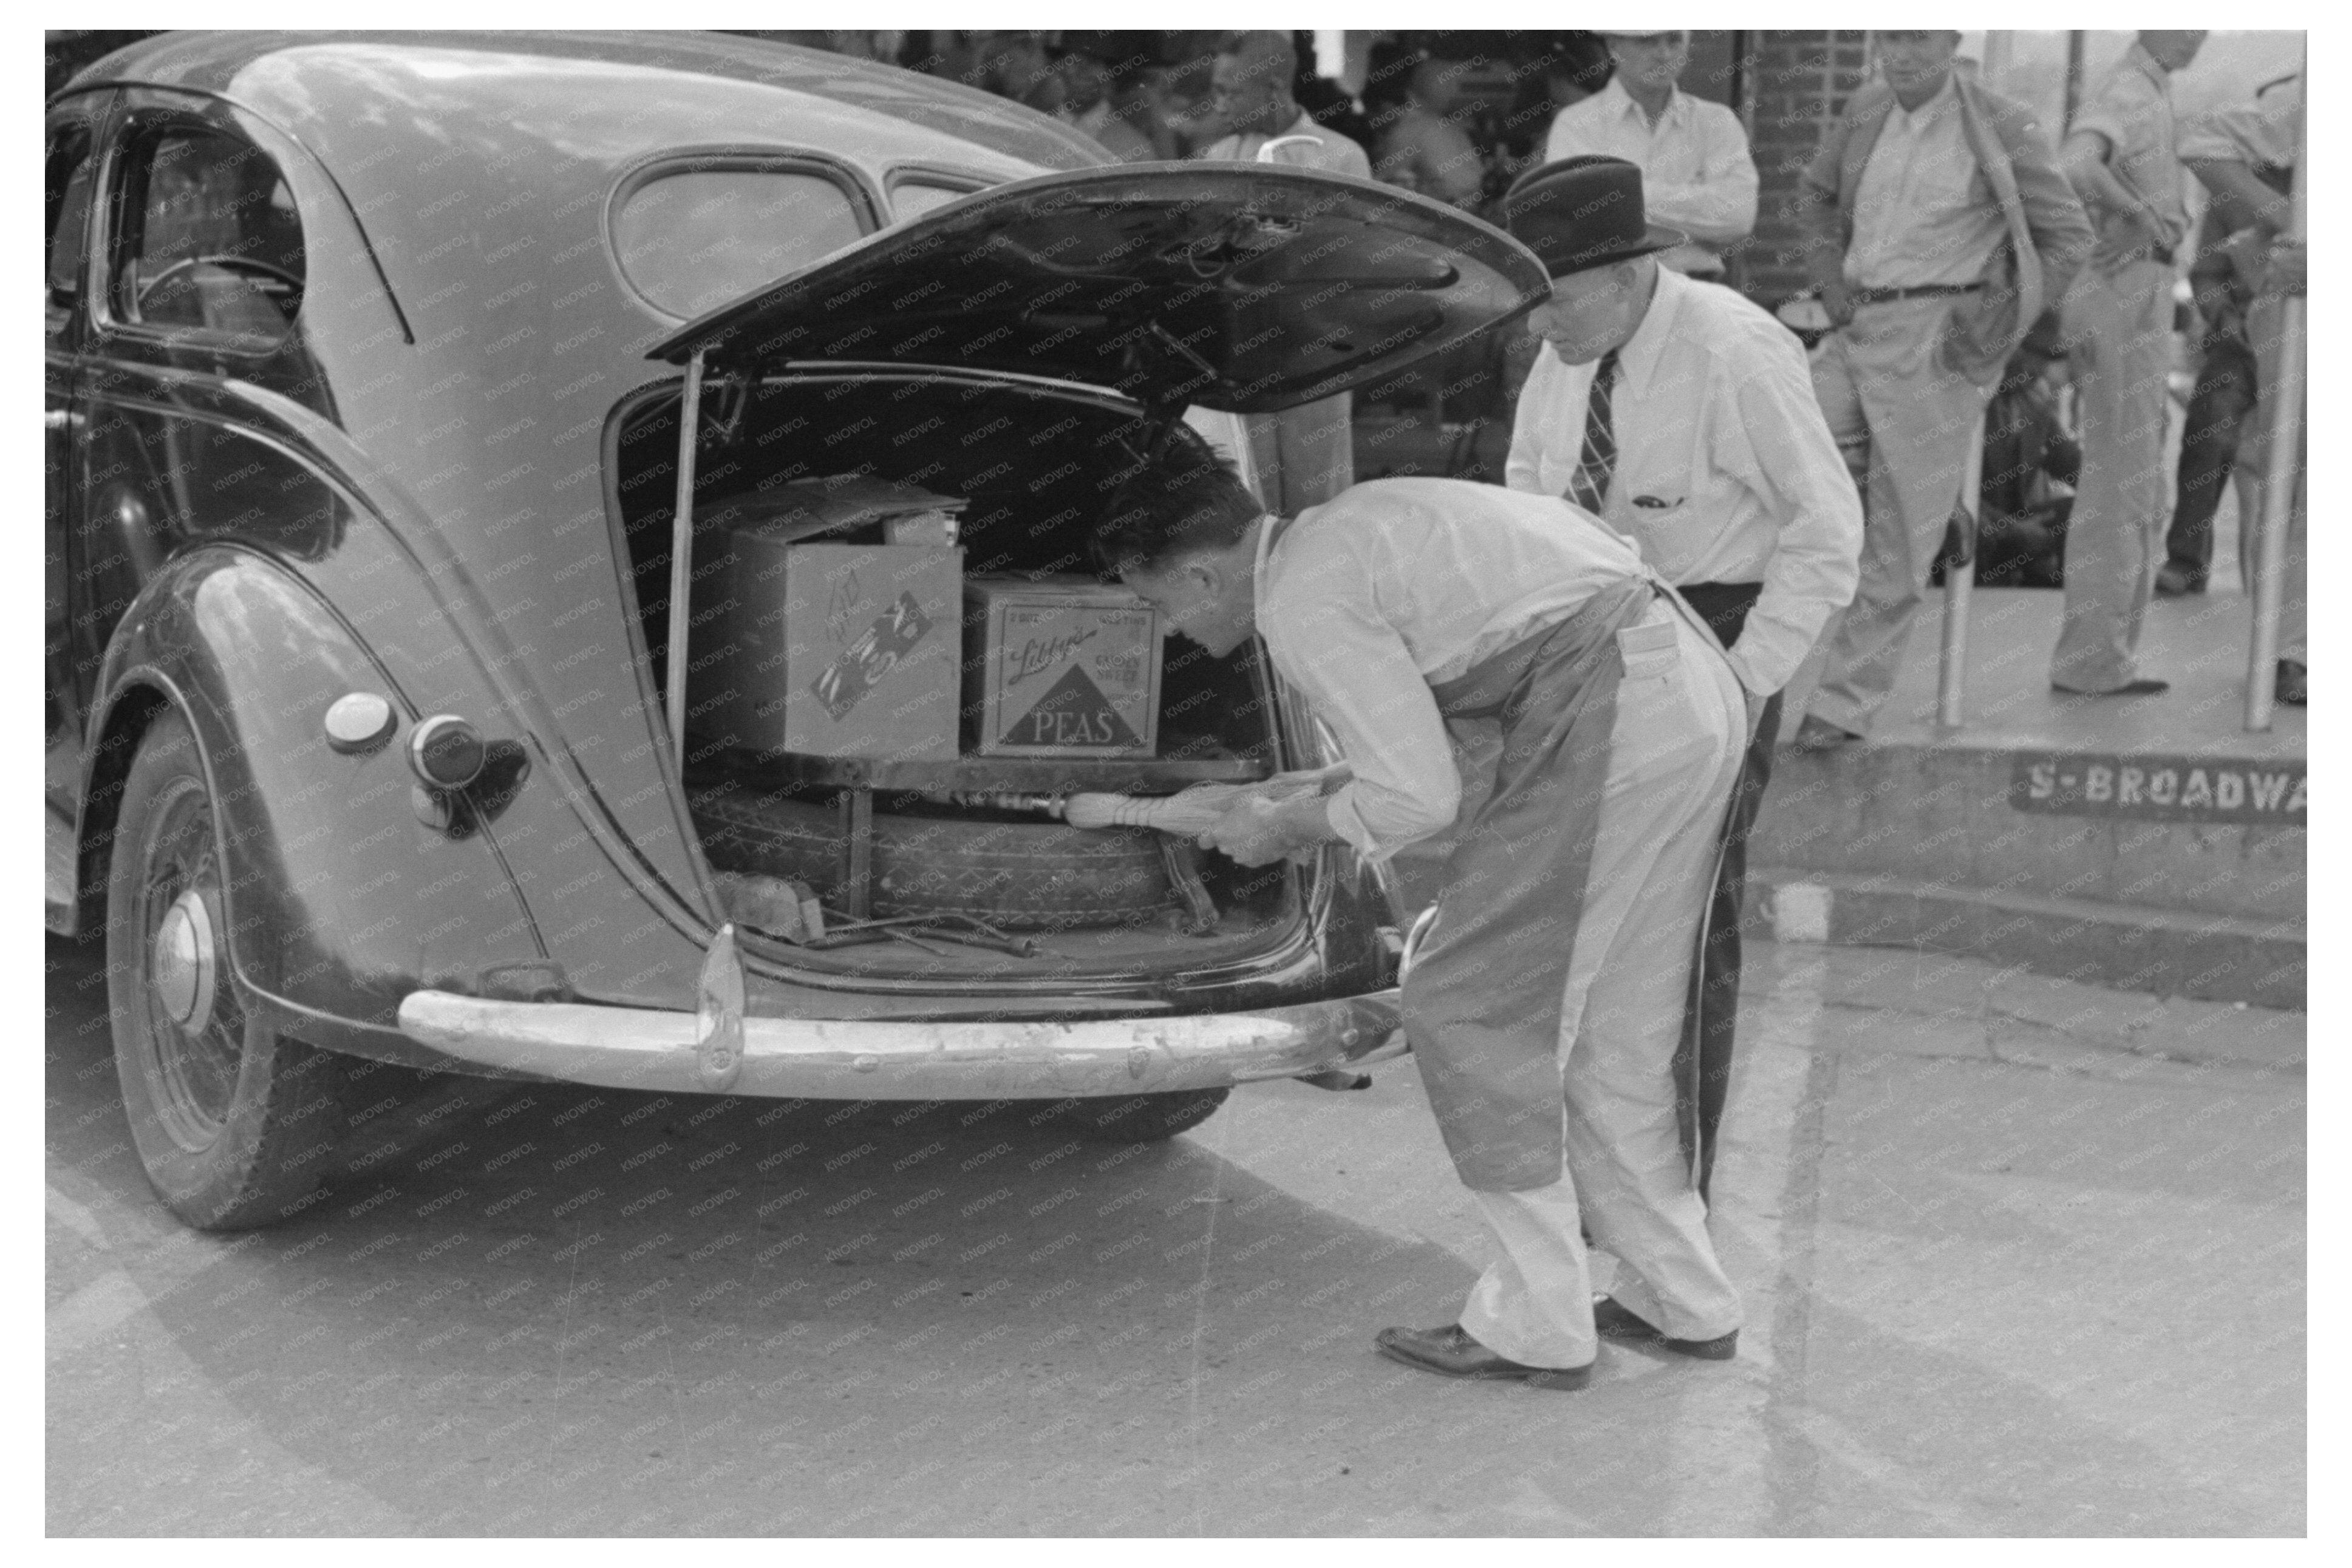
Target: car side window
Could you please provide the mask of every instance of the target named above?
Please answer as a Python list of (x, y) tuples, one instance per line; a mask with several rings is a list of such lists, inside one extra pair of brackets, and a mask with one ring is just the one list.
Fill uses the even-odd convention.
[(47, 284), (49, 305), (68, 310), (81, 289), (81, 271), (95, 163), (91, 132), (88, 124), (77, 121), (51, 126), (48, 141), (46, 185)]
[(272, 160), (251, 142), (210, 127), (174, 124), (151, 129), (133, 142), (125, 164), (120, 240), (114, 265), (113, 310), (123, 321), (203, 333), (245, 348), (266, 349), (286, 338), (299, 310), (305, 280), (303, 232), (289, 189)]
[(612, 219), (611, 238), (623, 275), (643, 299), (667, 314), (691, 319), (859, 240), (866, 231), (861, 205), (837, 180), (812, 171), (767, 166), (710, 167), (704, 165), (657, 173), (625, 194)]

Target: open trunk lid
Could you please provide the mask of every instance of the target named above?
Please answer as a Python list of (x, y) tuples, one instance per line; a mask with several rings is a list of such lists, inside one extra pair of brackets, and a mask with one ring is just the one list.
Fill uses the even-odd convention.
[(657, 343), (650, 357), (683, 363), (698, 349), (709, 371), (769, 369), (792, 362), (846, 360), (989, 369), (1110, 387), (1160, 412), (1193, 405), (1236, 413), (1275, 412), (1381, 378), (1529, 310), (1548, 296), (1548, 274), (1531, 252), (1493, 226), (1412, 193), (1351, 178), (1275, 165), (1191, 163), (1118, 166), (1052, 174), (993, 188), (943, 206), (709, 312)]

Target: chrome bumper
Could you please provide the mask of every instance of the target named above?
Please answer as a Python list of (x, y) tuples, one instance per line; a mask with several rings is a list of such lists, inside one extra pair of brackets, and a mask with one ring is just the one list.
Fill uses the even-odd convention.
[(720, 1046), (720, 1069), (712, 1070), (713, 1024), (737, 1021), (693, 1012), (488, 1000), (434, 991), (413, 992), (401, 1005), (398, 1022), (409, 1038), (465, 1063), (578, 1083), (655, 1091), (723, 1092), (750, 1097), (857, 1100), (978, 1100), (1108, 1096), (1207, 1088), (1302, 1075), (1402, 1053), (1397, 990), (1254, 1012), (1070, 1022), (947, 1022), (808, 1020), (741, 1016), (740, 1044)]

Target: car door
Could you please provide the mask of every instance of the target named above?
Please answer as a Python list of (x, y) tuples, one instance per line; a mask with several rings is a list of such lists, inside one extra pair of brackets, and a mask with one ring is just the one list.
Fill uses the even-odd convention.
[(85, 425), (72, 502), (80, 614), (71, 630), (81, 676), (91, 678), (122, 615), (174, 552), (194, 542), (236, 538), (298, 556), (318, 553), (340, 514), (318, 479), (285, 453), (248, 434), (253, 389), (318, 402), (323, 384), (299, 330), (305, 268), (301, 226), (275, 155), (232, 110), (184, 95), (142, 88), (123, 93), (107, 124), (84, 310), (89, 338), (78, 406)]
[(100, 137), (110, 94), (83, 94), (64, 100), (47, 115), (45, 165), (45, 351), (44, 573), (46, 894), (52, 921), (70, 916), (84, 705), (74, 678), (71, 630), (76, 611), (71, 590), (77, 575), (70, 522), (74, 513), (78, 447), (83, 416), (78, 384), (85, 333), (88, 241)]

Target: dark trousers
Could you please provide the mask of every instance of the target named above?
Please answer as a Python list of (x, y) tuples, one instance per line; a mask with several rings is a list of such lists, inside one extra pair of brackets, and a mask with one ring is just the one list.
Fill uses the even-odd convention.
[(2200, 586), (2207, 579), (2212, 557), (2212, 521), (2232, 472), (2241, 430), (2257, 401), (2257, 374), (2252, 349), (2235, 335), (2221, 334), (2207, 340), (2204, 360), (2187, 410), (2177, 476), (2176, 500), (2167, 537), (2167, 563), (2180, 569)]
[[(1739, 927), (1744, 893), (1747, 837), (1768, 784), (1783, 699), (1777, 692), (1766, 702), (1756, 734), (1746, 751), (1727, 829), (1721, 870), (1712, 895), (1691, 1027), (1676, 1061), (1676, 1083), (1693, 1083), (1687, 1054), (1696, 1051), (1696, 1117), (1701, 1194), (1707, 1194), (1720, 1122), (1729, 1087), (1742, 956)], [(1761, 589), (1761, 584), (1696, 584), (1678, 586), (1678, 592), (1727, 648), (1735, 643)]]

